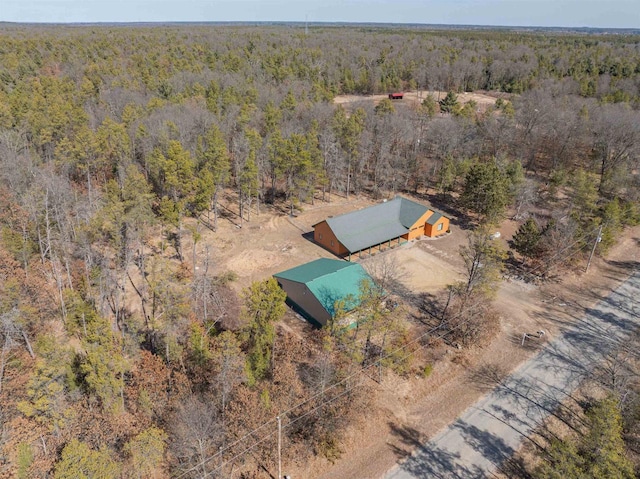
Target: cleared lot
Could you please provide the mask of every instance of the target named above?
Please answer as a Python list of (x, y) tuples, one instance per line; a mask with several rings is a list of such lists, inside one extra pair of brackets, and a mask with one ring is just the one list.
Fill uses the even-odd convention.
[[(360, 261), (367, 268), (376, 268), (376, 263), (387, 262), (394, 270), (399, 282), (408, 290), (415, 293), (435, 293), (450, 284), (462, 278), (461, 272), (449, 262), (437, 255), (435, 247), (431, 253), (423, 248), (423, 242), (411, 242), (401, 247)], [(446, 237), (438, 241), (447, 241)]]
[[(475, 101), (479, 110), (484, 111), (489, 107), (495, 105), (497, 98), (496, 94), (489, 95), (484, 92), (465, 92), (457, 95), (459, 103), (463, 105), (471, 101)], [(394, 104), (402, 104), (410, 105), (420, 104), (430, 94), (434, 99), (439, 100), (443, 98), (447, 95), (447, 91), (417, 91), (413, 91), (405, 92), (403, 100), (394, 100)], [(381, 95), (339, 95), (334, 98), (334, 103), (347, 106), (363, 102), (372, 102), (376, 104), (389, 97), (386, 93)], [(503, 94), (499, 96), (504, 99), (508, 99), (511, 95)]]

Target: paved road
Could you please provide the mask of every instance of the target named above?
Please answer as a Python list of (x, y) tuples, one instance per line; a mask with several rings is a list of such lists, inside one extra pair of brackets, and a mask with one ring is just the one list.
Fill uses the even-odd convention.
[(585, 375), (609, 351), (633, 329), (632, 325), (640, 325), (640, 271), (635, 274), (578, 320), (575, 326), (551, 342), (539, 353), (520, 367), (490, 393), (467, 410), (452, 424), (426, 444), (417, 448), (413, 455), (387, 473), (385, 479), (436, 478), (456, 478), (465, 479), (490, 477), (499, 465), (519, 448), (521, 441), (573, 391)]

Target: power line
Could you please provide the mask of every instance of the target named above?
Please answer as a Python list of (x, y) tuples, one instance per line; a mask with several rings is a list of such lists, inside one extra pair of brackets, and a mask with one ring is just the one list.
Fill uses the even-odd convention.
[(191, 472), (195, 471), (197, 469), (201, 466), (214, 459), (221, 454), (232, 447), (236, 446), (245, 439), (250, 436), (264, 428), (276, 420), (276, 418), (274, 418), (264, 423), (260, 426), (247, 433), (232, 443), (219, 450), (216, 454), (204, 460), (195, 466), (190, 469), (185, 471), (181, 474), (174, 479), (180, 479)]
[[(381, 362), (436, 331), (437, 331), (448, 323), (442, 321), (439, 325), (434, 327), (410, 341), (381, 357), (372, 363), (359, 369), (355, 372), (339, 381), (327, 387), (303, 401), (283, 412), (279, 414), (281, 417), (304, 405), (340, 385), (375, 366), (378, 367)], [(175, 478), (179, 479), (192, 472), (214, 459), (220, 456), (226, 451), (235, 446), (240, 442), (278, 419), (274, 418), (247, 433), (239, 439), (192, 467)], [(321, 408), (343, 396), (360, 385), (357, 384), (346, 389), (341, 393), (328, 400), (323, 401), (322, 403), (294, 420), (288, 423), (283, 427), (288, 427), (292, 424), (307, 416), (316, 410)], [(214, 472), (228, 464), (265, 441), (276, 433), (271, 432), (259, 440), (254, 444), (240, 453), (234, 456), (213, 470)], [(461, 327), (473, 318), (469, 318), (452, 328), (442, 333), (437, 339), (441, 339), (452, 332)], [(427, 345), (420, 345), (402, 359), (405, 359)], [(449, 320), (459, 317), (464, 312), (461, 312)], [(471, 309), (481, 303), (476, 303), (469, 307)]]
[[(276, 434), (276, 432), (271, 432), (250, 446), (210, 471), (205, 473), (204, 478), (205, 478), (233, 462), (238, 458), (249, 452), (259, 445), (263, 443)], [(355, 385), (317, 406), (311, 410), (282, 426), (283, 429), (288, 427), (319, 409), (347, 394), (360, 385)], [(200, 463), (182, 475), (191, 472), (202, 466), (209, 459), (206, 459)]]
[[(581, 242), (591, 235), (592, 231), (583, 233), (577, 240), (561, 249), (552, 256), (546, 260), (545, 264), (541, 264), (533, 269), (527, 270), (518, 265), (515, 265), (516, 268), (524, 273), (541, 278), (540, 275), (535, 274), (535, 272), (548, 264), (554, 259), (561, 255), (565, 251), (571, 248), (577, 244)], [(586, 247), (587, 243), (583, 245), (579, 249), (566, 257), (569, 258), (573, 256)], [(593, 229), (594, 232), (600, 228), (600, 227)]]
[(289, 427), (299, 421), (308, 416), (317, 410), (329, 404), (350, 392), (360, 386), (360, 384), (356, 384), (345, 390), (344, 391), (328, 400), (325, 401), (308, 411), (302, 415), (297, 417), (294, 419), (289, 421), (283, 428)]
[[(441, 329), (452, 320), (462, 315), (463, 311), (460, 313), (432, 328), (408, 342), (349, 375), (325, 388), (279, 414), (281, 417), (286, 415), (345, 383), (350, 380), (374, 367), (379, 367), (383, 361), (391, 357), (415, 343)], [(203, 459), (200, 463), (175, 478), (180, 479), (203, 465), (220, 456), (225, 452), (277, 420), (276, 416), (254, 429), (208, 458)], [(360, 385), (354, 385), (329, 400), (325, 400), (319, 405), (297, 418), (283, 426), (285, 429), (313, 412), (338, 399)], [(271, 432), (243, 451), (213, 470), (214, 472), (223, 466), (228, 464), (273, 436), (276, 432)], [(549, 260), (552, 260), (567, 250), (584, 240), (592, 232), (586, 232), (581, 237), (552, 256)], [(473, 319), (469, 318), (440, 335), (437, 339), (441, 339)], [(427, 345), (419, 345), (416, 349), (400, 359), (404, 360)], [(536, 276), (533, 272), (539, 269), (544, 265), (541, 265), (527, 272)], [(569, 258), (584, 248), (584, 245), (575, 252), (569, 256)], [(469, 309), (473, 308), (481, 303), (474, 303)]]
[[(208, 472), (205, 472), (204, 478), (205, 478), (219, 470), (225, 466), (233, 462), (240, 457), (244, 455), (252, 450), (256, 447), (264, 442), (272, 436), (276, 435), (276, 431), (274, 431), (265, 436), (257, 442), (252, 445), (221, 464), (214, 469)], [(207, 458), (193, 468), (187, 471), (178, 477), (181, 477), (188, 473), (189, 473), (200, 467), (208, 462)]]

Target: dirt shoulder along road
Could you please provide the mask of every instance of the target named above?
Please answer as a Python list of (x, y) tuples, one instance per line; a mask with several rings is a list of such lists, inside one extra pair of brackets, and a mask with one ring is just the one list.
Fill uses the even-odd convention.
[(411, 382), (388, 379), (383, 382), (379, 402), (381, 413), (374, 417), (369, 417), (349, 433), (341, 460), (332, 465), (322, 459), (316, 459), (300, 469), (297, 477), (318, 477), (322, 479), (383, 477), (394, 469), (396, 463), (411, 457), (414, 451), (421, 447), (452, 423), (477, 401), (487, 393), (487, 385), (477, 383), (478, 373), (493, 369), (503, 377), (535, 355), (543, 344), (532, 341), (521, 347), (522, 332), (535, 332), (541, 329), (546, 331), (545, 339), (552, 344), (561, 334), (586, 317), (585, 313), (629, 277), (640, 264), (640, 227), (628, 229), (606, 259), (597, 259), (592, 265), (588, 274), (572, 274), (565, 277), (562, 283), (537, 287), (517, 281), (503, 282), (495, 304), (502, 311), (501, 333), (485, 348), (466, 351), (466, 360), (459, 363), (446, 359), (435, 364), (434, 371), (428, 379), (416, 378)]
[(551, 342), (536, 356), (527, 361), (486, 396), (467, 409), (456, 421), (386, 475), (386, 479), (488, 477), (502, 463), (517, 451), (524, 438), (531, 434), (547, 416), (553, 413), (592, 371), (594, 363), (605, 362), (608, 353), (623, 343), (635, 327), (640, 326), (640, 316), (633, 310), (640, 306), (640, 269), (636, 269), (635, 274), (576, 321), (574, 325)]

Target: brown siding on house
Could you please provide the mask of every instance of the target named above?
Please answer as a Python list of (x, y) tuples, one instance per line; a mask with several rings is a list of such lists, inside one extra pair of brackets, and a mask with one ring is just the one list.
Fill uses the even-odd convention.
[(419, 227), (423, 227), (427, 220), (432, 216), (434, 212), (431, 210), (427, 210), (422, 217), (418, 219), (414, 225), (415, 226)]
[(348, 250), (340, 243), (326, 221), (322, 221), (314, 226), (314, 241), (321, 245), (338, 256), (343, 256), (348, 254)]
[(431, 237), (436, 237), (445, 234), (449, 229), (450, 223), (448, 217), (442, 216), (436, 223), (432, 225), (428, 224), (425, 224), (425, 235)]
[(407, 234), (403, 237), (408, 240), (412, 240), (421, 236), (425, 234), (426, 228), (425, 229), (427, 219), (433, 214), (433, 210), (428, 210), (414, 223)]
[(405, 235), (403, 235), (403, 238), (407, 239), (409, 241), (419, 237), (424, 234), (424, 225), (423, 223), (422, 227), (417, 227), (413, 228)]

